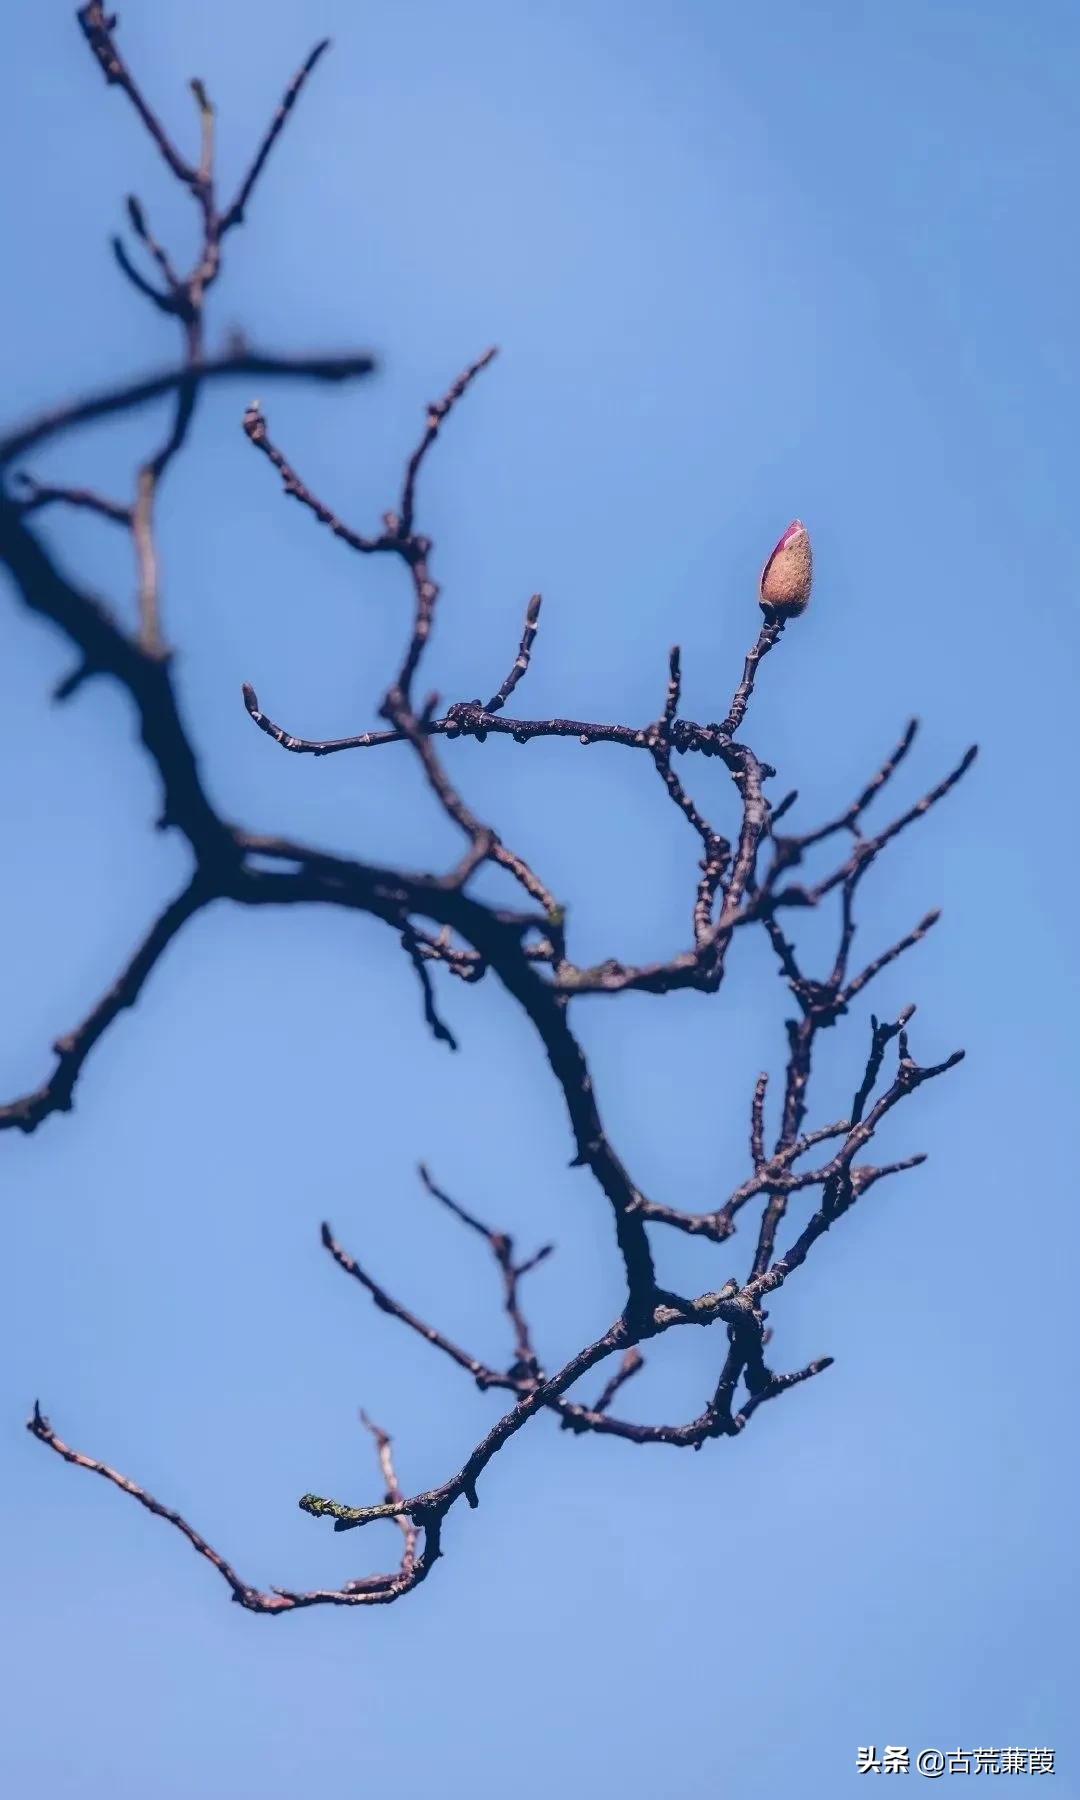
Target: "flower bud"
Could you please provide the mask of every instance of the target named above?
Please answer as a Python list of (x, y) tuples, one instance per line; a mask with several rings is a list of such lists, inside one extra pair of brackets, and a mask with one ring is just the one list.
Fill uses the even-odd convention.
[(810, 598), (812, 579), (812, 556), (809, 532), (801, 520), (796, 519), (789, 525), (772, 552), (761, 574), (758, 600), (765, 611), (779, 617), (795, 617), (804, 610)]

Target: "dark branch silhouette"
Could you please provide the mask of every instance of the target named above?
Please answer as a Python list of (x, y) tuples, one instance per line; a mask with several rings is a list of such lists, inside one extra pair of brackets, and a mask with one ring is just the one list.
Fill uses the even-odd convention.
[[(165, 164), (197, 206), (202, 239), (192, 269), (181, 274), (134, 196), (126, 204), (135, 248), (115, 240), (123, 274), (181, 331), (178, 366), (49, 411), (0, 439), (0, 468), (78, 427), (170, 396), (169, 428), (140, 464), (129, 498), (44, 483), (20, 469), (0, 493), (0, 553), (23, 605), (64, 634), (77, 659), (56, 694), (64, 700), (89, 678), (107, 675), (127, 692), (162, 794), (159, 826), (181, 833), (191, 851), (191, 876), (86, 1017), (54, 1045), (55, 1067), (38, 1088), (0, 1107), (0, 1126), (31, 1132), (73, 1104), (80, 1074), (96, 1043), (139, 995), (175, 936), (209, 904), (342, 907), (386, 922), (418, 974), (424, 1018), (438, 1040), (457, 1047), (439, 1012), (440, 975), (499, 982), (526, 1014), (564, 1101), (576, 1166), (587, 1171), (609, 1210), (626, 1290), (620, 1315), (559, 1368), (549, 1371), (529, 1320), (523, 1283), (553, 1252), (550, 1244), (519, 1260), (512, 1240), (421, 1174), (430, 1195), (489, 1249), (509, 1333), (505, 1363), (486, 1364), (393, 1296), (323, 1224), (322, 1245), (378, 1307), (509, 1404), (457, 1472), (438, 1487), (407, 1497), (399, 1485), (388, 1436), (371, 1422), (385, 1496), (370, 1506), (305, 1493), (299, 1506), (341, 1531), (390, 1520), (403, 1540), (397, 1568), (310, 1593), (250, 1587), (185, 1519), (122, 1474), (63, 1443), (35, 1403), (28, 1430), (65, 1461), (100, 1475), (179, 1531), (251, 1612), (280, 1614), (312, 1605), (386, 1605), (420, 1585), (441, 1553), (444, 1520), (462, 1498), (473, 1508), (486, 1465), (538, 1412), (553, 1413), (564, 1430), (697, 1450), (713, 1439), (739, 1437), (761, 1405), (825, 1370), (828, 1355), (787, 1373), (772, 1368), (765, 1302), (802, 1266), (818, 1241), (880, 1181), (923, 1160), (867, 1161), (878, 1127), (900, 1102), (955, 1066), (963, 1052), (926, 1067), (910, 1054), (911, 1006), (889, 1023), (875, 1019), (845, 1117), (807, 1129), (815, 1045), (878, 975), (936, 924), (934, 911), (853, 972), (851, 962), (858, 890), (883, 850), (949, 793), (971, 764), (972, 750), (916, 803), (868, 836), (864, 817), (914, 746), (915, 723), (840, 816), (802, 833), (779, 829), (798, 795), (772, 803), (766, 790), (777, 772), (741, 737), (764, 666), (810, 598), (810, 536), (799, 520), (784, 533), (761, 578), (762, 623), (722, 721), (681, 718), (681, 660), (672, 649), (657, 719), (640, 724), (508, 716), (504, 709), (528, 674), (542, 615), (539, 594), (529, 599), (517, 654), (489, 701), (415, 698), (438, 597), (431, 540), (416, 526), (426, 461), (453, 412), (496, 353), (488, 349), (429, 408), (394, 505), (371, 532), (344, 521), (317, 497), (274, 441), (259, 405), (248, 406), (242, 428), (293, 499), (355, 554), (396, 556), (409, 584), (412, 629), (373, 720), (343, 740), (297, 737), (264, 712), (250, 684), (243, 699), (254, 724), (288, 751), (317, 755), (402, 746), (418, 760), (431, 791), (464, 840), (457, 864), (443, 871), (415, 871), (340, 857), (286, 837), (253, 833), (221, 816), (210, 801), (176, 694), (160, 599), (155, 517), (168, 467), (183, 448), (205, 382), (247, 373), (327, 381), (365, 376), (371, 356), (269, 356), (239, 343), (218, 357), (205, 354), (204, 313), (230, 231), (242, 222), (291, 110), (327, 45), (317, 45), (293, 81), (229, 203), (218, 204), (213, 105), (201, 82), (192, 81), (200, 145), (193, 158), (174, 143), (116, 48), (115, 22), (95, 0), (77, 18), (105, 79), (123, 93)], [(719, 990), (737, 932), (764, 930), (792, 998), (775, 1139), (767, 1142), (768, 1075), (758, 1074), (749, 1099), (749, 1169), (714, 1210), (698, 1214), (644, 1194), (612, 1144), (571, 1012), (582, 996)], [(440, 756), (441, 740), (571, 738), (641, 750), (701, 845), (700, 875), (688, 897), (689, 941), (634, 967), (613, 956), (586, 967), (572, 960), (563, 900), (456, 788)], [(683, 1327), (718, 1328), (714, 1382), (696, 1417), (655, 1424), (613, 1415), (643, 1364), (642, 1345)], [(124, 623), (65, 571), (36, 530), (38, 515), (78, 508), (130, 533), (139, 577), (132, 620)], [(717, 1243), (728, 1240), (752, 1217), (743, 1276), (694, 1296), (658, 1285), (649, 1232), (661, 1226)], [(721, 830), (704, 815), (674, 764), (685, 755), (718, 758), (732, 778), (732, 816)], [(791, 919), (838, 894), (837, 948), (825, 973), (810, 973), (788, 931)], [(491, 863), (522, 890), (516, 908), (479, 902), (469, 889), (477, 870)], [(813, 1189), (817, 1207), (785, 1250), (776, 1249), (791, 1198)], [(814, 884), (800, 878), (808, 851), (841, 839), (835, 867)], [(572, 1391), (596, 1370), (593, 1404)], [(506, 645), (484, 677), (506, 666)]]

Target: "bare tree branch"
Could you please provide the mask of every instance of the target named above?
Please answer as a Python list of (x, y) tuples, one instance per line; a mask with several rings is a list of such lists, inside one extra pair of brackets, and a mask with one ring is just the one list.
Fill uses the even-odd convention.
[(51, 1113), (70, 1110), (75, 1083), (90, 1052), (122, 1010), (134, 1006), (150, 973), (183, 926), (214, 897), (197, 877), (163, 911), (116, 980), (78, 1027), (57, 1040), (53, 1047), (58, 1061), (52, 1075), (41, 1087), (17, 1100), (0, 1106), (0, 1130), (16, 1127), (29, 1134)]
[[(118, 387), (105, 390), (51, 410), (0, 437), (0, 466), (8, 463), (43, 442), (57, 438), (76, 427), (134, 409), (179, 389), (190, 379), (190, 370), (184, 365), (161, 370)], [(336, 383), (372, 374), (376, 366), (374, 358), (364, 351), (335, 354), (287, 355), (236, 349), (205, 360), (199, 369), (199, 381), (215, 381), (226, 377), (249, 376), (272, 379), (295, 378)]]
[[(67, 1463), (99, 1475), (150, 1512), (171, 1524), (222, 1577), (236, 1602), (250, 1612), (274, 1616), (317, 1605), (351, 1606), (389, 1604), (411, 1591), (424, 1580), (439, 1555), (439, 1525), (426, 1529), (423, 1555), (415, 1556), (416, 1530), (405, 1518), (400, 1520), (406, 1546), (398, 1571), (356, 1579), (335, 1590), (300, 1591), (278, 1588), (262, 1591), (244, 1582), (233, 1567), (177, 1512), (161, 1503), (131, 1479), (102, 1462), (70, 1447), (59, 1437), (36, 1403), (26, 1429)], [(381, 1466), (387, 1479), (387, 1504), (394, 1505), (401, 1502), (401, 1494), (389, 1455), (389, 1438), (365, 1419), (378, 1444)]]
[(272, 149), (281, 133), (305, 83), (323, 54), (329, 48), (330, 40), (325, 38), (316, 44), (287, 90), (250, 167), (241, 184), (236, 196), (222, 216), (221, 226), (222, 234), (242, 222), (246, 209)]
[(132, 524), (132, 509), (130, 505), (113, 501), (91, 489), (41, 483), (26, 472), (18, 472), (14, 478), (22, 496), (18, 504), (24, 515), (39, 511), (51, 505), (65, 504), (76, 510), (89, 511), (130, 529)]
[[(332, 741), (294, 736), (263, 712), (250, 684), (243, 700), (254, 723), (284, 749), (316, 756), (403, 745), (465, 843), (451, 868), (417, 871), (340, 856), (278, 834), (253, 833), (217, 811), (179, 706), (164, 629), (156, 523), (165, 472), (186, 447), (203, 383), (242, 374), (338, 381), (369, 374), (371, 356), (274, 356), (236, 342), (220, 356), (206, 355), (204, 304), (221, 271), (224, 239), (241, 220), (296, 101), (327, 45), (318, 43), (291, 83), (229, 205), (217, 203), (216, 111), (202, 82), (191, 81), (200, 137), (195, 160), (177, 147), (115, 45), (116, 21), (94, 0), (77, 16), (104, 79), (124, 93), (156, 151), (198, 209), (201, 235), (187, 272), (154, 234), (139, 200), (126, 203), (135, 252), (115, 240), (118, 263), (140, 294), (181, 330), (178, 364), (43, 413), (0, 438), (0, 467), (78, 426), (171, 399), (166, 431), (141, 459), (130, 500), (112, 501), (92, 486), (54, 486), (20, 474), (0, 497), (0, 556), (25, 607), (64, 635), (79, 659), (56, 693), (65, 698), (93, 676), (107, 675), (127, 693), (163, 798), (159, 825), (180, 831), (191, 853), (191, 874), (89, 1014), (55, 1046), (56, 1068), (39, 1088), (0, 1107), (0, 1126), (28, 1131), (73, 1105), (77, 1081), (94, 1047), (138, 995), (175, 936), (204, 907), (333, 906), (382, 920), (406, 952), (420, 982), (425, 1022), (438, 1040), (457, 1046), (439, 1008), (442, 978), (495, 979), (526, 1016), (565, 1105), (575, 1167), (586, 1171), (611, 1218), (626, 1296), (612, 1324), (549, 1373), (525, 1304), (524, 1279), (551, 1256), (550, 1244), (519, 1260), (513, 1241), (420, 1172), (430, 1195), (488, 1248), (498, 1273), (508, 1346), (504, 1365), (482, 1361), (392, 1296), (323, 1225), (322, 1242), (336, 1264), (390, 1315), (487, 1389), (507, 1394), (511, 1403), (444, 1484), (408, 1497), (400, 1487), (388, 1434), (361, 1414), (375, 1444), (384, 1498), (366, 1507), (308, 1493), (299, 1505), (342, 1531), (389, 1519), (403, 1540), (398, 1568), (311, 1592), (253, 1588), (179, 1515), (113, 1468), (63, 1443), (35, 1405), (29, 1431), (66, 1462), (99, 1475), (180, 1532), (247, 1610), (273, 1615), (315, 1605), (387, 1605), (418, 1587), (440, 1555), (443, 1521), (462, 1498), (475, 1508), (484, 1469), (534, 1416), (549, 1413), (571, 1437), (592, 1432), (631, 1444), (692, 1448), (740, 1435), (759, 1407), (828, 1368), (829, 1356), (783, 1373), (770, 1366), (773, 1331), (762, 1305), (804, 1264), (815, 1244), (884, 1178), (918, 1166), (920, 1154), (878, 1163), (859, 1160), (899, 1103), (958, 1064), (960, 1051), (935, 1064), (916, 1064), (907, 1041), (913, 1006), (886, 1024), (871, 1018), (870, 1045), (845, 1118), (809, 1125), (817, 1037), (842, 1019), (876, 976), (919, 943), (939, 917), (930, 911), (906, 935), (851, 973), (861, 884), (886, 848), (950, 793), (972, 763), (975, 750), (875, 835), (865, 835), (864, 815), (913, 749), (915, 723), (849, 805), (814, 829), (780, 832), (798, 791), (772, 804), (773, 767), (743, 738), (763, 666), (809, 598), (810, 538), (802, 524), (799, 605), (769, 604), (722, 723), (681, 718), (682, 660), (673, 648), (659, 717), (645, 725), (507, 717), (504, 707), (528, 671), (540, 616), (540, 595), (529, 600), (516, 659), (488, 703), (415, 698), (440, 600), (431, 539), (416, 526), (420, 476), (446, 421), (496, 353), (488, 349), (432, 405), (404, 469), (396, 504), (369, 535), (353, 528), (312, 491), (273, 440), (258, 402), (244, 413), (244, 430), (293, 498), (356, 553), (395, 555), (407, 574), (410, 611), (404, 651), (377, 705), (381, 724)], [(646, 1196), (610, 1140), (573, 1009), (584, 995), (718, 993), (734, 943), (764, 931), (793, 1001), (781, 1081), (759, 1073), (750, 1099), (749, 1170), (705, 1213)], [(635, 966), (612, 954), (587, 967), (571, 960), (567, 907), (538, 869), (473, 807), (443, 757), (443, 746), (461, 738), (601, 742), (643, 752), (700, 844), (699, 868), (687, 891), (687, 941)], [(688, 1325), (721, 1331), (700, 1412), (681, 1423), (617, 1418), (609, 1409), (643, 1368), (642, 1345)], [(32, 526), (36, 514), (62, 517), (64, 507), (89, 511), (130, 532), (138, 579), (130, 627), (72, 578)], [(658, 1282), (650, 1232), (662, 1227), (723, 1244), (751, 1220), (748, 1274), (693, 1297), (665, 1290)], [(838, 894), (836, 945), (823, 973), (808, 974), (790, 921)], [(689, 754), (718, 760), (730, 778), (714, 825), (674, 760)], [(473, 878), (492, 866), (517, 887), (517, 909), (476, 900)], [(833, 868), (813, 885), (797, 879), (810, 850), (843, 837)], [(616, 1358), (594, 1405), (573, 1397), (576, 1385)], [(787, 1214), (810, 1189), (816, 1209), (784, 1227)], [(772, 1092), (778, 1120), (770, 1148), (766, 1110)], [(886, 1054), (896, 1045), (896, 1073), (882, 1084)]]

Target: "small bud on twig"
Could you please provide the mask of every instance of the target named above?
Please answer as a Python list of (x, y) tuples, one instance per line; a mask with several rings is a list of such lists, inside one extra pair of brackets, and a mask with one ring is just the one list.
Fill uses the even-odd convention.
[(790, 524), (773, 550), (762, 572), (759, 591), (759, 602), (766, 611), (785, 617), (796, 616), (804, 610), (809, 600), (812, 582), (812, 554), (809, 532), (801, 520), (796, 519)]

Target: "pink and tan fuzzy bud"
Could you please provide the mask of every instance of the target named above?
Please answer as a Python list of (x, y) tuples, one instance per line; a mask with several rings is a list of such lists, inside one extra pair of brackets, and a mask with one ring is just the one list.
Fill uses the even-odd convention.
[(765, 611), (779, 617), (793, 617), (803, 612), (809, 601), (812, 583), (812, 552), (809, 532), (801, 520), (796, 519), (789, 525), (772, 552), (761, 574), (758, 600)]

